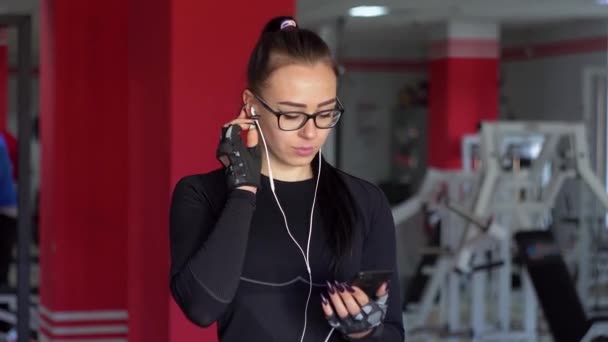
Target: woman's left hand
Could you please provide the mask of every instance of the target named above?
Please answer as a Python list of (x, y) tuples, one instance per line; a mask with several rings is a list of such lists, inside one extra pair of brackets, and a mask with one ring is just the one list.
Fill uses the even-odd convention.
[(365, 337), (371, 333), (373, 329), (381, 324), (386, 314), (388, 294), (388, 284), (384, 283), (377, 291), (376, 295), (377, 299), (372, 300), (360, 289), (344, 283), (336, 283), (332, 284), (328, 283), (328, 292), (327, 297), (321, 295), (322, 301), (322, 307), (326, 317), (331, 325), (338, 330), (351, 339), (357, 339)]

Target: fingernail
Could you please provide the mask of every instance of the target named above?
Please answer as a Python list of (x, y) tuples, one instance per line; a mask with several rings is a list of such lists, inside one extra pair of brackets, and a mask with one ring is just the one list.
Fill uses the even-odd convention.
[(336, 281), (335, 282), (335, 286), (340, 293), (344, 293), (345, 289), (341, 284)]
[(326, 305), (328, 304), (328, 301), (323, 294), (320, 294), (321, 299), (323, 304)]
[(331, 295), (335, 294), (335, 290), (331, 283), (328, 280), (327, 283), (328, 290)]
[(349, 291), (347, 292), (354, 293), (355, 293), (355, 291), (350, 284), (344, 284), (345, 288)]

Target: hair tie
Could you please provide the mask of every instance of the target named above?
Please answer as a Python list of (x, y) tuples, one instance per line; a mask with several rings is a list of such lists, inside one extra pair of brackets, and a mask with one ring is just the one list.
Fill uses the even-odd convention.
[(280, 26), (280, 30), (282, 30), (289, 27), (293, 27), (296, 28), (297, 26), (297, 25), (295, 21), (296, 20), (288, 19), (282, 22)]

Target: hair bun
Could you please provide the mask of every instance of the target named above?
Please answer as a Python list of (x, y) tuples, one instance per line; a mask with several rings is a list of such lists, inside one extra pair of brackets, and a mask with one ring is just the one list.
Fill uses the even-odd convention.
[(288, 29), (293, 29), (297, 28), (297, 22), (293, 17), (289, 16), (279, 16), (281, 17), (276, 17), (272, 19), (268, 22), (264, 28), (263, 33), (270, 33)]

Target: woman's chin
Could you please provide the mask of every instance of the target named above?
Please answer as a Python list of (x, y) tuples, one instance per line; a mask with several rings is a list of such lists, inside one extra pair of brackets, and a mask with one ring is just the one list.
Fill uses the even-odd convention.
[(299, 168), (308, 167), (313, 162), (318, 151), (314, 151), (316, 152), (309, 155), (303, 156), (296, 153), (289, 153), (289, 155), (284, 154), (282, 158), (276, 158), (282, 165), (294, 168)]
[(316, 153), (308, 156), (302, 156), (296, 155), (291, 157), (290, 160), (290, 165), (294, 166), (295, 167), (304, 167), (310, 165), (313, 160), (314, 160)]

